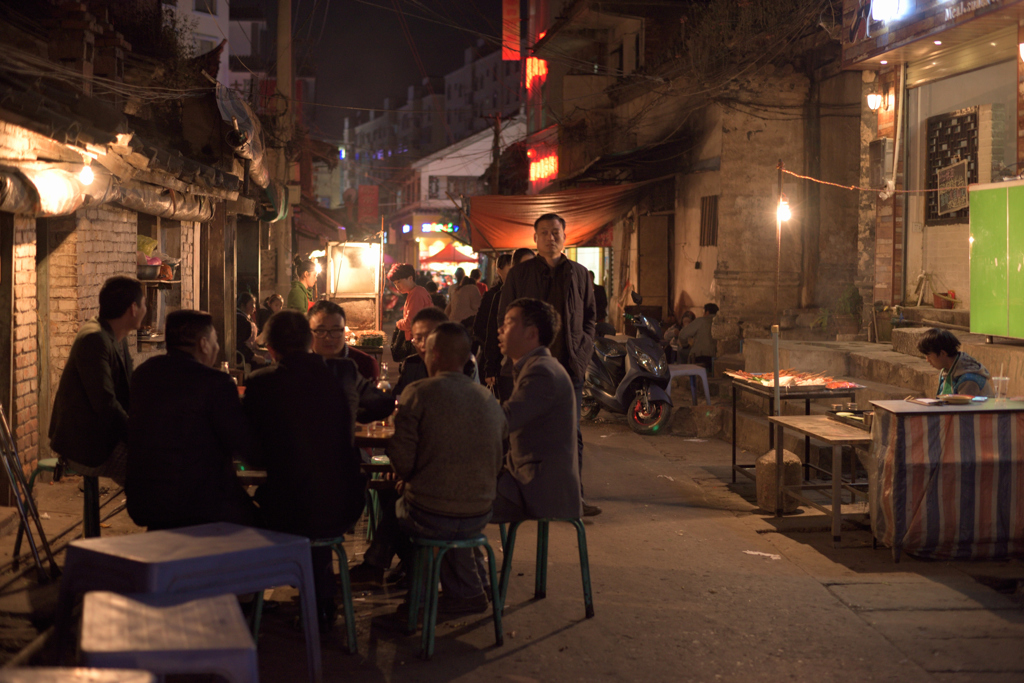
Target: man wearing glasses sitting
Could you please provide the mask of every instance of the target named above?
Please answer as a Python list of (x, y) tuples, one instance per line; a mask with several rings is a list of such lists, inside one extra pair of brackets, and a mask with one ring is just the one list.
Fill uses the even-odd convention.
[(345, 338), (346, 314), (342, 307), (330, 301), (322, 300), (314, 304), (307, 314), (313, 335), (313, 351), (324, 358), (348, 358), (355, 363), (361, 375), (375, 384), (379, 378), (379, 366), (372, 356), (347, 345)]

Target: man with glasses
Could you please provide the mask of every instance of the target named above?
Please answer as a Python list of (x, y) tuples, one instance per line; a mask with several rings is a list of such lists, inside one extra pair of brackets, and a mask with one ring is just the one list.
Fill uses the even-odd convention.
[(317, 301), (309, 311), (308, 317), (313, 335), (313, 351), (324, 358), (348, 358), (355, 363), (361, 375), (375, 384), (379, 378), (379, 366), (372, 356), (347, 345), (345, 338), (346, 314), (342, 307), (329, 300)]

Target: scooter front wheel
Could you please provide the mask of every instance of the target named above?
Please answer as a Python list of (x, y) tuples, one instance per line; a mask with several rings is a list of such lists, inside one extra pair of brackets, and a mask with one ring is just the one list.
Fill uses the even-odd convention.
[(627, 421), (631, 429), (638, 434), (649, 435), (657, 434), (663, 431), (671, 418), (671, 406), (664, 401), (645, 400), (644, 392), (638, 392), (627, 413)]
[(588, 420), (595, 420), (600, 411), (600, 405), (592, 398), (583, 395), (581, 409), (581, 419)]

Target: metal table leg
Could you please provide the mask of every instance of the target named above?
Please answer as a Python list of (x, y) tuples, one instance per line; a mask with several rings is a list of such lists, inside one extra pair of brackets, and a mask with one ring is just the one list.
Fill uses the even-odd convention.
[(732, 396), (732, 477), (732, 482), (736, 484), (736, 468), (737, 438), (737, 388), (734, 382), (731, 386)]
[(784, 510), (783, 495), (783, 468), (784, 464), (783, 459), (784, 448), (782, 446), (784, 443), (784, 431), (782, 425), (775, 425), (773, 432), (777, 430), (777, 442), (781, 446), (775, 449), (776, 463), (776, 517), (781, 517)]
[[(805, 482), (809, 481), (810, 469), (809, 461), (810, 449), (810, 436), (805, 435), (804, 452), (804, 480)], [(811, 403), (809, 398), (805, 400), (805, 415), (810, 415), (811, 413), (810, 409)]]
[(841, 544), (841, 528), (842, 522), (841, 499), (841, 481), (842, 449), (842, 445), (833, 445), (832, 452), (832, 531), (834, 547), (839, 548)]

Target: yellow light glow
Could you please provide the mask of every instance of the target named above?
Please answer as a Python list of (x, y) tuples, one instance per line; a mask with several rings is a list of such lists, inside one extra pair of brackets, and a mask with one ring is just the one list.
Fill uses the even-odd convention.
[(1024, 43), (1020, 43), (1019, 46), (1019, 51), (1021, 59), (1024, 60)]
[(81, 202), (77, 200), (79, 189), (74, 181), (75, 176), (62, 170), (56, 169), (48, 169), (33, 175), (31, 179), (39, 195), (42, 215), (58, 216), (73, 212)]
[(313, 259), (321, 258), (327, 255), (325, 250), (317, 250), (309, 253), (309, 259)]
[(778, 221), (783, 222), (788, 221), (792, 216), (788, 201), (783, 197), (780, 201), (778, 206), (777, 213)]
[(867, 104), (868, 108), (872, 111), (877, 111), (881, 107), (882, 103), (883, 96), (878, 93), (871, 93), (867, 95)]
[(321, 274), (322, 270), (322, 266), (318, 260), (316, 263), (315, 261), (315, 271), (318, 276)]
[(85, 165), (82, 169), (79, 175), (79, 179), (82, 184), (87, 185), (91, 185), (94, 179), (94, 173), (89, 165)]
[(970, 236), (969, 239), (969, 244), (972, 245), (974, 244), (975, 240), (976, 239), (972, 236)]

